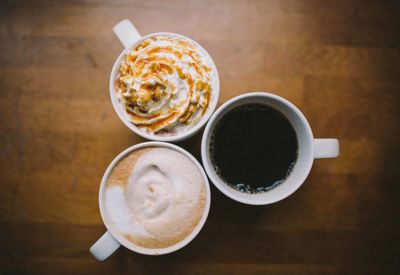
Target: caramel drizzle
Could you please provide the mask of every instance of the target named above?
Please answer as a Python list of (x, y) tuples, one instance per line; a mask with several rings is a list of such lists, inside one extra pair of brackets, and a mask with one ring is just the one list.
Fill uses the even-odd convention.
[[(210, 78), (207, 74), (212, 70), (200, 62), (202, 61), (194, 49), (192, 45), (182, 40), (173, 41), (182, 47), (177, 50), (169, 46), (160, 47), (162, 46), (151, 47), (146, 51), (153, 41), (160, 40), (165, 40), (170, 41), (173, 39), (166, 37), (152, 37), (147, 39), (135, 48), (136, 51), (127, 54), (120, 68), (120, 73), (117, 77), (116, 85), (118, 91), (124, 99), (126, 106), (126, 110), (131, 120), (134, 124), (152, 132), (156, 132), (166, 127), (171, 125), (176, 121), (182, 123), (189, 124), (193, 122), (192, 115), (199, 110), (203, 116), (209, 104), (211, 89), (209, 84)], [(172, 109), (170, 114), (163, 118), (161, 113), (148, 114), (144, 105), (150, 100), (157, 102), (161, 96), (169, 98), (171, 95), (166, 94), (166, 88), (170, 86), (170, 93), (177, 88), (174, 84), (166, 82), (162, 74), (172, 75), (175, 71), (181, 80), (185, 80), (189, 86), (187, 98)], [(181, 67), (175, 65), (175, 60), (157, 56), (157, 53), (166, 53), (174, 55), (177, 59), (182, 60), (183, 54), (188, 56), (194, 61), (186, 63), (196, 71), (198, 80), (195, 81), (189, 72), (184, 73)], [(130, 76), (134, 79), (141, 79), (141, 83), (154, 83), (155, 80), (157, 84), (142, 84), (138, 91), (129, 89), (125, 83), (121, 79), (126, 76)], [(176, 109), (186, 106), (181, 112)], [(199, 102), (200, 97), (203, 97), (203, 102)], [(198, 92), (195, 96), (194, 88)], [(147, 54), (141, 58), (142, 53)], [(129, 97), (124, 93), (129, 92)], [(160, 86), (163, 90), (160, 93)], [(155, 97), (156, 89), (158, 94)], [(154, 122), (149, 121), (156, 119)]]

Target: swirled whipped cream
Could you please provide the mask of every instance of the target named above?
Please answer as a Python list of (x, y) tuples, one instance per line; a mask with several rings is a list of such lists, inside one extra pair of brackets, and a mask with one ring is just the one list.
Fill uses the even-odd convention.
[(164, 135), (173, 134), (189, 128), (199, 122), (207, 110), (212, 95), (215, 89), (216, 70), (210, 57), (202, 48), (182, 36), (174, 35), (155, 35), (144, 40), (134, 48), (128, 51), (121, 64), (116, 81), (117, 96), (132, 123), (147, 132)]
[(107, 215), (116, 231), (127, 240), (139, 246), (147, 248), (161, 248), (168, 247), (183, 240), (192, 232), (199, 222), (203, 214), (205, 205), (205, 192), (204, 181), (200, 172), (196, 166), (191, 160), (181, 153), (171, 149), (159, 147), (149, 147), (132, 152), (117, 163), (111, 172), (107, 182), (105, 194), (105, 207)]

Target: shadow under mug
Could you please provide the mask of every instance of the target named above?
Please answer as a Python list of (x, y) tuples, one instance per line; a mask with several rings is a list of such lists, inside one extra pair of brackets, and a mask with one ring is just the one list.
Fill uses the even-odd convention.
[[(305, 117), (299, 109), (287, 100), (279, 96), (264, 92), (255, 92), (241, 95), (231, 99), (223, 104), (211, 117), (206, 127), (202, 138), (201, 151), (203, 165), (209, 178), (218, 189), (227, 196), (239, 202), (252, 205), (261, 205), (270, 204), (281, 200), (287, 197), (293, 193), (303, 184), (309, 173), (315, 159), (326, 158), (334, 158), (339, 156), (339, 143), (337, 139), (315, 139), (308, 122)], [(267, 105), (281, 112), (290, 122), (295, 130), (298, 141), (298, 157), (293, 170), (287, 178), (280, 184), (271, 190), (265, 192), (254, 194), (250, 194), (238, 191), (228, 185), (218, 176), (210, 159), (210, 137), (218, 121), (229, 111), (237, 107), (249, 103), (255, 103)]]
[[(107, 229), (107, 231), (94, 243), (90, 249), (91, 254), (98, 260), (102, 261), (106, 259), (118, 249), (122, 245), (134, 252), (147, 255), (160, 255), (170, 253), (180, 249), (185, 246), (193, 240), (201, 230), (208, 216), (211, 200), (211, 194), (207, 176), (201, 165), (190, 153), (176, 145), (163, 142), (145, 142), (134, 145), (128, 148), (119, 154), (110, 164), (104, 174), (100, 185), (99, 194), (99, 206), (102, 219)], [(190, 234), (185, 238), (176, 244), (163, 248), (147, 248), (139, 246), (125, 239), (112, 225), (105, 209), (105, 198), (106, 184), (111, 172), (116, 164), (123, 158), (132, 152), (144, 148), (148, 148), (151, 147), (159, 147), (171, 149), (184, 155), (195, 165), (202, 176), (205, 189), (205, 204), (201, 218), (199, 222)]]

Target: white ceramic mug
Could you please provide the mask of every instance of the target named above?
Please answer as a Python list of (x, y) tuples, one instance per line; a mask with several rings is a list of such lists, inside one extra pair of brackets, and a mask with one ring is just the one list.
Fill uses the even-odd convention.
[[(122, 245), (131, 250), (138, 253), (148, 255), (160, 255), (173, 252), (183, 247), (195, 238), (202, 228), (207, 218), (209, 212), (211, 199), (210, 189), (207, 176), (199, 162), (189, 153), (185, 150), (173, 144), (161, 142), (144, 142), (128, 148), (118, 155), (111, 163), (105, 172), (100, 185), (99, 196), (99, 206), (102, 219), (108, 231), (106, 231), (100, 239), (96, 241), (90, 249), (90, 251), (95, 258), (102, 261), (109, 257), (113, 253)], [(105, 196), (106, 183), (111, 172), (114, 167), (123, 157), (132, 152), (139, 149), (149, 147), (162, 147), (171, 149), (181, 153), (190, 159), (200, 172), (202, 176), (205, 189), (205, 204), (202, 216), (199, 222), (192, 232), (183, 240), (169, 247), (163, 248), (145, 248), (128, 241), (112, 227), (106, 212), (105, 207), (104, 194)]]
[[(210, 119), (205, 129), (202, 140), (201, 151), (203, 165), (209, 177), (215, 186), (222, 192), (229, 197), (235, 200), (246, 204), (259, 205), (270, 204), (281, 200), (287, 197), (297, 190), (304, 182), (310, 171), (313, 164), (314, 159), (325, 158), (336, 158), (339, 154), (339, 143), (337, 139), (315, 139), (308, 122), (304, 116), (298, 108), (284, 98), (269, 93), (261, 92), (254, 92), (241, 95), (231, 99), (223, 104), (213, 115)], [(293, 170), (285, 181), (271, 190), (262, 193), (252, 194), (244, 193), (234, 189), (223, 182), (217, 174), (210, 160), (209, 145), (211, 135), (217, 122), (228, 112), (236, 107), (248, 103), (256, 103), (268, 105), (280, 111), (291, 123), (296, 133), (298, 140), (298, 157)]]
[[(187, 37), (179, 34), (164, 32), (152, 33), (142, 37), (129, 20), (123, 20), (113, 27), (114, 32), (125, 48), (117, 58), (113, 66), (110, 77), (109, 87), (112, 104), (118, 116), (127, 127), (135, 133), (142, 137), (150, 140), (172, 142), (177, 142), (189, 138), (199, 131), (206, 123), (216, 108), (218, 100), (220, 86), (218, 72), (215, 64), (210, 55), (198, 43)], [(162, 136), (149, 133), (136, 126), (130, 121), (128, 116), (119, 103), (116, 95), (115, 80), (122, 61), (128, 50), (135, 47), (150, 36), (154, 36), (156, 35), (166, 35), (179, 36), (189, 41), (204, 51), (208, 56), (211, 61), (213, 69), (215, 73), (214, 77), (215, 81), (214, 85), (214, 89), (210, 99), (209, 105), (205, 113), (200, 120), (188, 130), (169, 136)]]

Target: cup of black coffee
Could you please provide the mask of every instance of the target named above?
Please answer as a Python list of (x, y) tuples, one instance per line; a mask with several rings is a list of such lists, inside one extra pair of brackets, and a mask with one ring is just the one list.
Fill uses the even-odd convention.
[(232, 199), (246, 204), (259, 205), (274, 203), (287, 197), (297, 190), (303, 183), (310, 172), (314, 159), (323, 158), (336, 158), (339, 154), (339, 144), (337, 139), (314, 139), (309, 123), (299, 109), (284, 98), (266, 92), (249, 93), (233, 98), (225, 103), (214, 113), (206, 127), (203, 136), (201, 150), (203, 165), (210, 179), (219, 190)]

